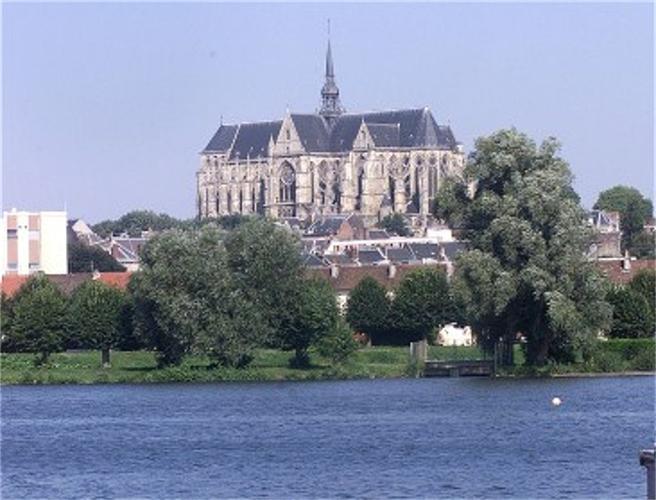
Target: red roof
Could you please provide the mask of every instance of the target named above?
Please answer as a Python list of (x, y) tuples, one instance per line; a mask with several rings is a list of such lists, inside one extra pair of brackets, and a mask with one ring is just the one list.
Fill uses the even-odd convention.
[(613, 260), (600, 260), (596, 262), (596, 264), (603, 274), (609, 278), (613, 283), (620, 284), (625, 284), (631, 281), (637, 272), (643, 269), (656, 269), (656, 260), (631, 260), (629, 269), (625, 270), (623, 265), (624, 263), (624, 259), (617, 259)]
[[(69, 295), (83, 283), (92, 279), (94, 275), (91, 273), (74, 273), (63, 275), (47, 275), (47, 278), (65, 294)], [(126, 290), (132, 273), (128, 272), (106, 272), (104, 273), (98, 273), (98, 279), (105, 284), (116, 287), (122, 290)], [(0, 284), (2, 292), (9, 297), (14, 296), (23, 284), (31, 277), (27, 275), (5, 275), (0, 280)]]

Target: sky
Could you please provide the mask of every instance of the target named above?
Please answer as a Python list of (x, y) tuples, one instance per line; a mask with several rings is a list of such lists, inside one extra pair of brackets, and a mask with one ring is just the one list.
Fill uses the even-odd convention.
[(592, 206), (599, 192), (619, 183), (634, 186), (653, 199), (654, 173), (654, 16), (652, 4), (566, 3), (377, 4), (73, 3), (67, 4), (3, 3), (2, 34), (2, 209), (67, 210), (70, 216), (96, 222), (136, 209), (150, 209), (185, 218), (195, 216), (195, 178), (200, 153), (220, 123), (281, 119), (287, 111), (312, 112), (319, 108), (329, 17), (335, 70), (343, 105), (351, 112), (428, 106), (439, 123), (450, 124), (457, 138), (470, 153), (476, 138), (512, 125), (538, 142), (549, 136), (556, 136), (575, 176), (575, 187), (586, 207)]

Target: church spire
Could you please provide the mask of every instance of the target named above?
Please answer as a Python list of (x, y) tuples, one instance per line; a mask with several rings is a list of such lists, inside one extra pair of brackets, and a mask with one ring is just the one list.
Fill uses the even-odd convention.
[[(325, 82), (321, 90), (322, 106), (319, 113), (330, 122), (343, 113), (343, 109), (339, 99), (339, 90), (336, 84), (334, 76), (334, 70), (331, 47), (329, 36), (326, 56), (325, 69)], [(329, 28), (330, 30), (330, 24), (328, 24)]]

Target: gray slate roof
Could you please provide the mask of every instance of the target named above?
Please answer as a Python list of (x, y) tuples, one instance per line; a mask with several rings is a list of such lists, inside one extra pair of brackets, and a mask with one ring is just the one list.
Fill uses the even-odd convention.
[(411, 262), (417, 260), (414, 254), (406, 245), (400, 248), (391, 248), (387, 249), (387, 257), (390, 261), (399, 263), (406, 262)]
[[(450, 127), (438, 125), (428, 108), (355, 114), (344, 114), (334, 118), (332, 128), (320, 114), (292, 114), (291, 117), (302, 143), (307, 152), (344, 152), (352, 150), (354, 140), (363, 121), (367, 124), (377, 147), (429, 147), (443, 149), (454, 149), (457, 143)], [(267, 155), (267, 148), (270, 136), (276, 139), (283, 121), (275, 121), (233, 125), (221, 125), (203, 152), (230, 152), (230, 159), (235, 158), (238, 153), (241, 158), (263, 156)]]
[(444, 252), (446, 256), (447, 260), (453, 262), (458, 254), (462, 252), (467, 250), (467, 242), (453, 241), (455, 242), (443, 242), (439, 244), (444, 248)]

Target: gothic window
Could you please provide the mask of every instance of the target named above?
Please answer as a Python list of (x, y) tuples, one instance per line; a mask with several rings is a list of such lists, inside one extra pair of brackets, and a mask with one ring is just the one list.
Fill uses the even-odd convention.
[(337, 213), (341, 213), (341, 188), (340, 184), (337, 179), (332, 186), (333, 197), (332, 201), (332, 205), (334, 206)]
[(286, 161), (281, 168), (279, 182), (279, 199), (281, 203), (295, 203), (296, 193), (296, 185), (295, 172), (292, 166)]
[(258, 212), (260, 215), (264, 215), (265, 210), (266, 192), (266, 188), (265, 181), (266, 180), (262, 179), (260, 180), (259, 191), (258, 208)]
[(434, 198), (436, 196), (437, 188), (437, 175), (435, 167), (431, 166), (428, 171), (429, 183), (428, 189), (428, 193), (430, 198)]
[(286, 129), (286, 140), (289, 141), (290, 141), (291, 137), (290, 130), (288, 129)]
[(230, 214), (232, 213), (232, 195), (231, 191), (228, 191), (227, 196), (227, 213)]
[(251, 212), (255, 213), (256, 211), (256, 194), (254, 186), (251, 191)]
[(312, 168), (310, 175), (311, 179), (310, 180), (310, 189), (311, 203), (314, 203), (315, 199), (315, 180), (314, 169)]
[(241, 189), (239, 192), (239, 212), (240, 214), (243, 213), (243, 192)]
[(215, 206), (216, 214), (218, 215), (220, 212), (220, 201), (219, 192), (217, 191), (215, 199)]
[(319, 184), (319, 195), (320, 205), (323, 205), (322, 206), (326, 204), (326, 188), (327, 188), (326, 184), (322, 179)]
[(389, 176), (388, 180), (389, 186), (389, 196), (392, 207), (392, 210), (395, 211), (395, 181), (393, 177)]
[(209, 192), (208, 188), (205, 188), (205, 215), (208, 216), (209, 216)]
[(364, 185), (364, 170), (362, 167), (358, 169), (357, 180), (357, 191), (355, 203), (355, 210), (362, 210), (363, 183)]

